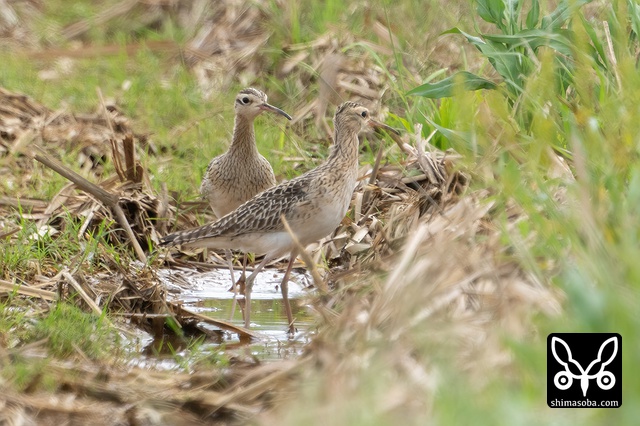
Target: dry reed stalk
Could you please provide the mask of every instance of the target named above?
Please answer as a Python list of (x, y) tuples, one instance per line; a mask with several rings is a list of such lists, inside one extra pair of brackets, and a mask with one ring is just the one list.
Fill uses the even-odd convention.
[(32, 154), (33, 158), (50, 168), (71, 181), (79, 188), (95, 197), (113, 211), (116, 216), (118, 222), (129, 236), (129, 241), (133, 247), (138, 259), (143, 262), (146, 262), (146, 257), (122, 209), (119, 204), (119, 197), (106, 191), (100, 187), (90, 182), (67, 167), (53, 159), (49, 158), (44, 150), (35, 144), (33, 148), (38, 153)]
[(315, 287), (323, 294), (327, 294), (329, 289), (324, 281), (320, 276), (318, 272), (317, 268), (311, 257), (307, 251), (305, 247), (303, 247), (297, 237), (290, 228), (289, 224), (284, 215), (282, 215), (281, 220), (287, 233), (289, 234), (299, 254), (303, 259), (312, 276), (314, 283)]
[(50, 301), (54, 301), (58, 299), (58, 298), (55, 292), (44, 290), (38, 288), (34, 288), (30, 286), (23, 284), (18, 284), (3, 280), (0, 280), (0, 292), (9, 294), (16, 293), (24, 296), (31, 297), (40, 298), (44, 300)]

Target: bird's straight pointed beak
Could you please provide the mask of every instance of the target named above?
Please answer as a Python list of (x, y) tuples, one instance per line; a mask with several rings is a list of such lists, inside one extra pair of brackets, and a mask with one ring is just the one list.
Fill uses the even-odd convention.
[(371, 118), (367, 124), (371, 127), (377, 128), (381, 128), (396, 134), (397, 135), (401, 135), (400, 131), (392, 127), (385, 124), (372, 119)]
[(285, 117), (289, 120), (292, 120), (292, 117), (288, 114), (282, 110), (265, 102), (260, 107), (261, 110), (272, 112), (281, 115)]

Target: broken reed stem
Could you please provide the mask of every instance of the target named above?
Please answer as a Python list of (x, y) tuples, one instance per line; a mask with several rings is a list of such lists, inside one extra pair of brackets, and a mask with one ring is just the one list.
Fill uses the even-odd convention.
[(236, 325), (228, 321), (217, 319), (197, 313), (181, 305), (172, 302), (168, 303), (173, 307), (177, 315), (184, 316), (188, 316), (220, 328), (227, 331), (234, 332), (244, 337), (252, 338), (261, 340), (265, 340), (266, 336), (241, 326)]
[(80, 189), (92, 195), (108, 207), (113, 211), (120, 226), (124, 229), (127, 234), (139, 260), (146, 264), (146, 257), (122, 209), (119, 204), (119, 197), (90, 182), (62, 164), (53, 159), (48, 157), (45, 151), (37, 145), (32, 145), (37, 152), (33, 154), (33, 158), (58, 173), (72, 182)]
[(621, 93), (623, 92), (623, 87), (620, 75), (619, 73), (617, 60), (613, 46), (609, 25), (606, 19), (603, 23), (603, 27), (605, 34), (607, 45), (606, 55), (611, 63), (618, 88)]
[(118, 201), (118, 197), (112, 194), (98, 186), (90, 182), (70, 169), (53, 159), (48, 157), (45, 151), (37, 145), (33, 145), (34, 149), (39, 152), (32, 157), (38, 161), (74, 183), (82, 190), (94, 196), (103, 203), (109, 206), (115, 205)]
[(328, 294), (328, 286), (320, 276), (314, 263), (310, 255), (302, 245), (290, 227), (284, 215), (281, 215), (281, 220), (287, 232), (289, 233), (296, 248), (299, 252), (311, 274), (314, 282), (315, 287), (324, 295)]
[(406, 144), (405, 143), (400, 136), (400, 135), (395, 133), (391, 131), (387, 132), (387, 133), (392, 140), (396, 143), (403, 153), (407, 154), (411, 154), (412, 152), (411, 147)]
[(125, 170), (126, 178), (132, 182), (140, 183), (142, 176), (141, 172), (139, 175), (136, 165), (135, 152), (135, 147), (133, 138), (131, 134), (127, 134), (123, 140), (123, 144), (125, 163)]
[(373, 185), (376, 181), (384, 151), (384, 146), (385, 145), (381, 144), (380, 145), (376, 159), (369, 178), (369, 185)]
[(124, 228), (130, 239), (135, 251), (138, 258), (141, 262), (146, 263), (146, 256), (139, 243), (122, 209), (117, 203), (112, 208), (120, 225)]
[[(376, 159), (369, 178), (368, 185), (369, 187), (373, 185), (376, 181), (384, 151), (384, 145), (380, 144)], [(372, 191), (365, 189), (363, 197), (363, 204), (368, 206), (371, 195), (371, 192)]]
[(111, 145), (112, 151), (112, 159), (116, 172), (120, 178), (121, 181), (125, 181), (126, 179), (124, 171), (122, 165), (120, 153), (118, 149), (115, 132), (114, 130), (112, 121), (108, 110), (107, 109), (101, 89), (98, 86), (96, 89), (97, 93), (105, 120), (108, 126), (111, 133), (111, 137), (109, 139)]
[(89, 296), (82, 287), (73, 277), (67, 270), (63, 270), (62, 275), (67, 281), (78, 293), (82, 298), (89, 306), (96, 315), (101, 316), (103, 312), (93, 300)]
[(24, 296), (40, 298), (49, 301), (53, 301), (57, 300), (57, 294), (54, 292), (28, 286), (28, 285), (10, 282), (11, 281), (0, 280), (0, 293), (5, 293), (9, 294), (16, 293)]
[[(68, 269), (65, 269), (57, 275), (58, 278), (61, 274), (66, 280), (78, 293), (91, 309), (95, 315), (99, 316), (109, 326), (117, 329), (122, 333), (132, 337), (135, 335), (128, 330), (122, 328), (115, 325), (105, 316), (103, 316), (103, 311), (99, 307), (89, 296), (84, 290), (78, 281), (69, 273)], [(79, 349), (75, 348), (80, 352)]]

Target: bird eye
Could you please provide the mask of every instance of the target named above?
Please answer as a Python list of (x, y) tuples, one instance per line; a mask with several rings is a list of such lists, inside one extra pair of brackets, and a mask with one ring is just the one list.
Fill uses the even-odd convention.
[(367, 111), (362, 111), (360, 115), (364, 118), (368, 117), (367, 116)]
[(243, 99), (242, 97), (242, 103), (245, 104), (245, 105), (250, 103), (250, 99), (248, 97), (244, 97)]

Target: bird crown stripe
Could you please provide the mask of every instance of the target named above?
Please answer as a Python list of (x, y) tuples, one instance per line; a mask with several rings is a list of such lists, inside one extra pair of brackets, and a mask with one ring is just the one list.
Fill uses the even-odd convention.
[(262, 98), (266, 96), (263, 92), (257, 89), (253, 88), (245, 88), (238, 93), (241, 94), (251, 94)]
[(340, 105), (337, 110), (336, 113), (337, 114), (341, 113), (342, 111), (348, 107), (352, 107), (353, 108), (361, 106), (363, 106), (358, 103), (350, 101), (347, 101)]

